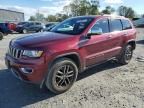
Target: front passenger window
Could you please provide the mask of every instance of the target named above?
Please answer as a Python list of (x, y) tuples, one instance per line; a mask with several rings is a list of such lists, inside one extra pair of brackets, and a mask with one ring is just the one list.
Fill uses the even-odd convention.
[(95, 25), (91, 28), (91, 31), (97, 31), (98, 30), (102, 32), (103, 33), (108, 33), (109, 32), (109, 28), (108, 19), (100, 19), (102, 20), (98, 20)]

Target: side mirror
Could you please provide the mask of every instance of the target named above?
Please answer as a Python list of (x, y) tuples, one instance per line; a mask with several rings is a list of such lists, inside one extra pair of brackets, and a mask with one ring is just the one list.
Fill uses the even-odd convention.
[(91, 37), (93, 35), (101, 35), (103, 33), (101, 28), (95, 27), (96, 28), (92, 28), (87, 35), (89, 37)]

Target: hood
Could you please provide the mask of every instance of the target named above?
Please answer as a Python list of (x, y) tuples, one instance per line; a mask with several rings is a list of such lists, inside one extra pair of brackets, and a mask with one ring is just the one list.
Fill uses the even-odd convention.
[(26, 36), (20, 37), (13, 40), (14, 43), (19, 45), (23, 47), (29, 47), (36, 46), (50, 42), (57, 40), (62, 40), (73, 36), (71, 35), (62, 34), (50, 32), (44, 32), (42, 33), (37, 33)]

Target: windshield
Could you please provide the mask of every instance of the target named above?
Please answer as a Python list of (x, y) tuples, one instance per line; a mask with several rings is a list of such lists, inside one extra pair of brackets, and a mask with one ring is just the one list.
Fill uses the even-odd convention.
[(52, 32), (65, 34), (69, 34), (74, 35), (81, 34), (87, 27), (94, 19), (93, 17), (77, 17), (79, 18), (74, 18), (68, 19), (59, 24), (50, 31)]

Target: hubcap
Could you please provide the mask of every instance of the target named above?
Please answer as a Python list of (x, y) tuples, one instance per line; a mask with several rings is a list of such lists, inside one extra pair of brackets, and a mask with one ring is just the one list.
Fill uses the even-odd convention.
[(27, 32), (24, 28), (23, 33), (27, 33)]
[(132, 51), (131, 47), (128, 47), (126, 50), (125, 54), (125, 58), (128, 62), (132, 57)]
[(58, 87), (66, 87), (70, 85), (68, 84), (71, 84), (74, 80), (74, 68), (70, 65), (63, 65), (65, 66), (61, 66), (58, 70), (56, 74), (55, 81)]

